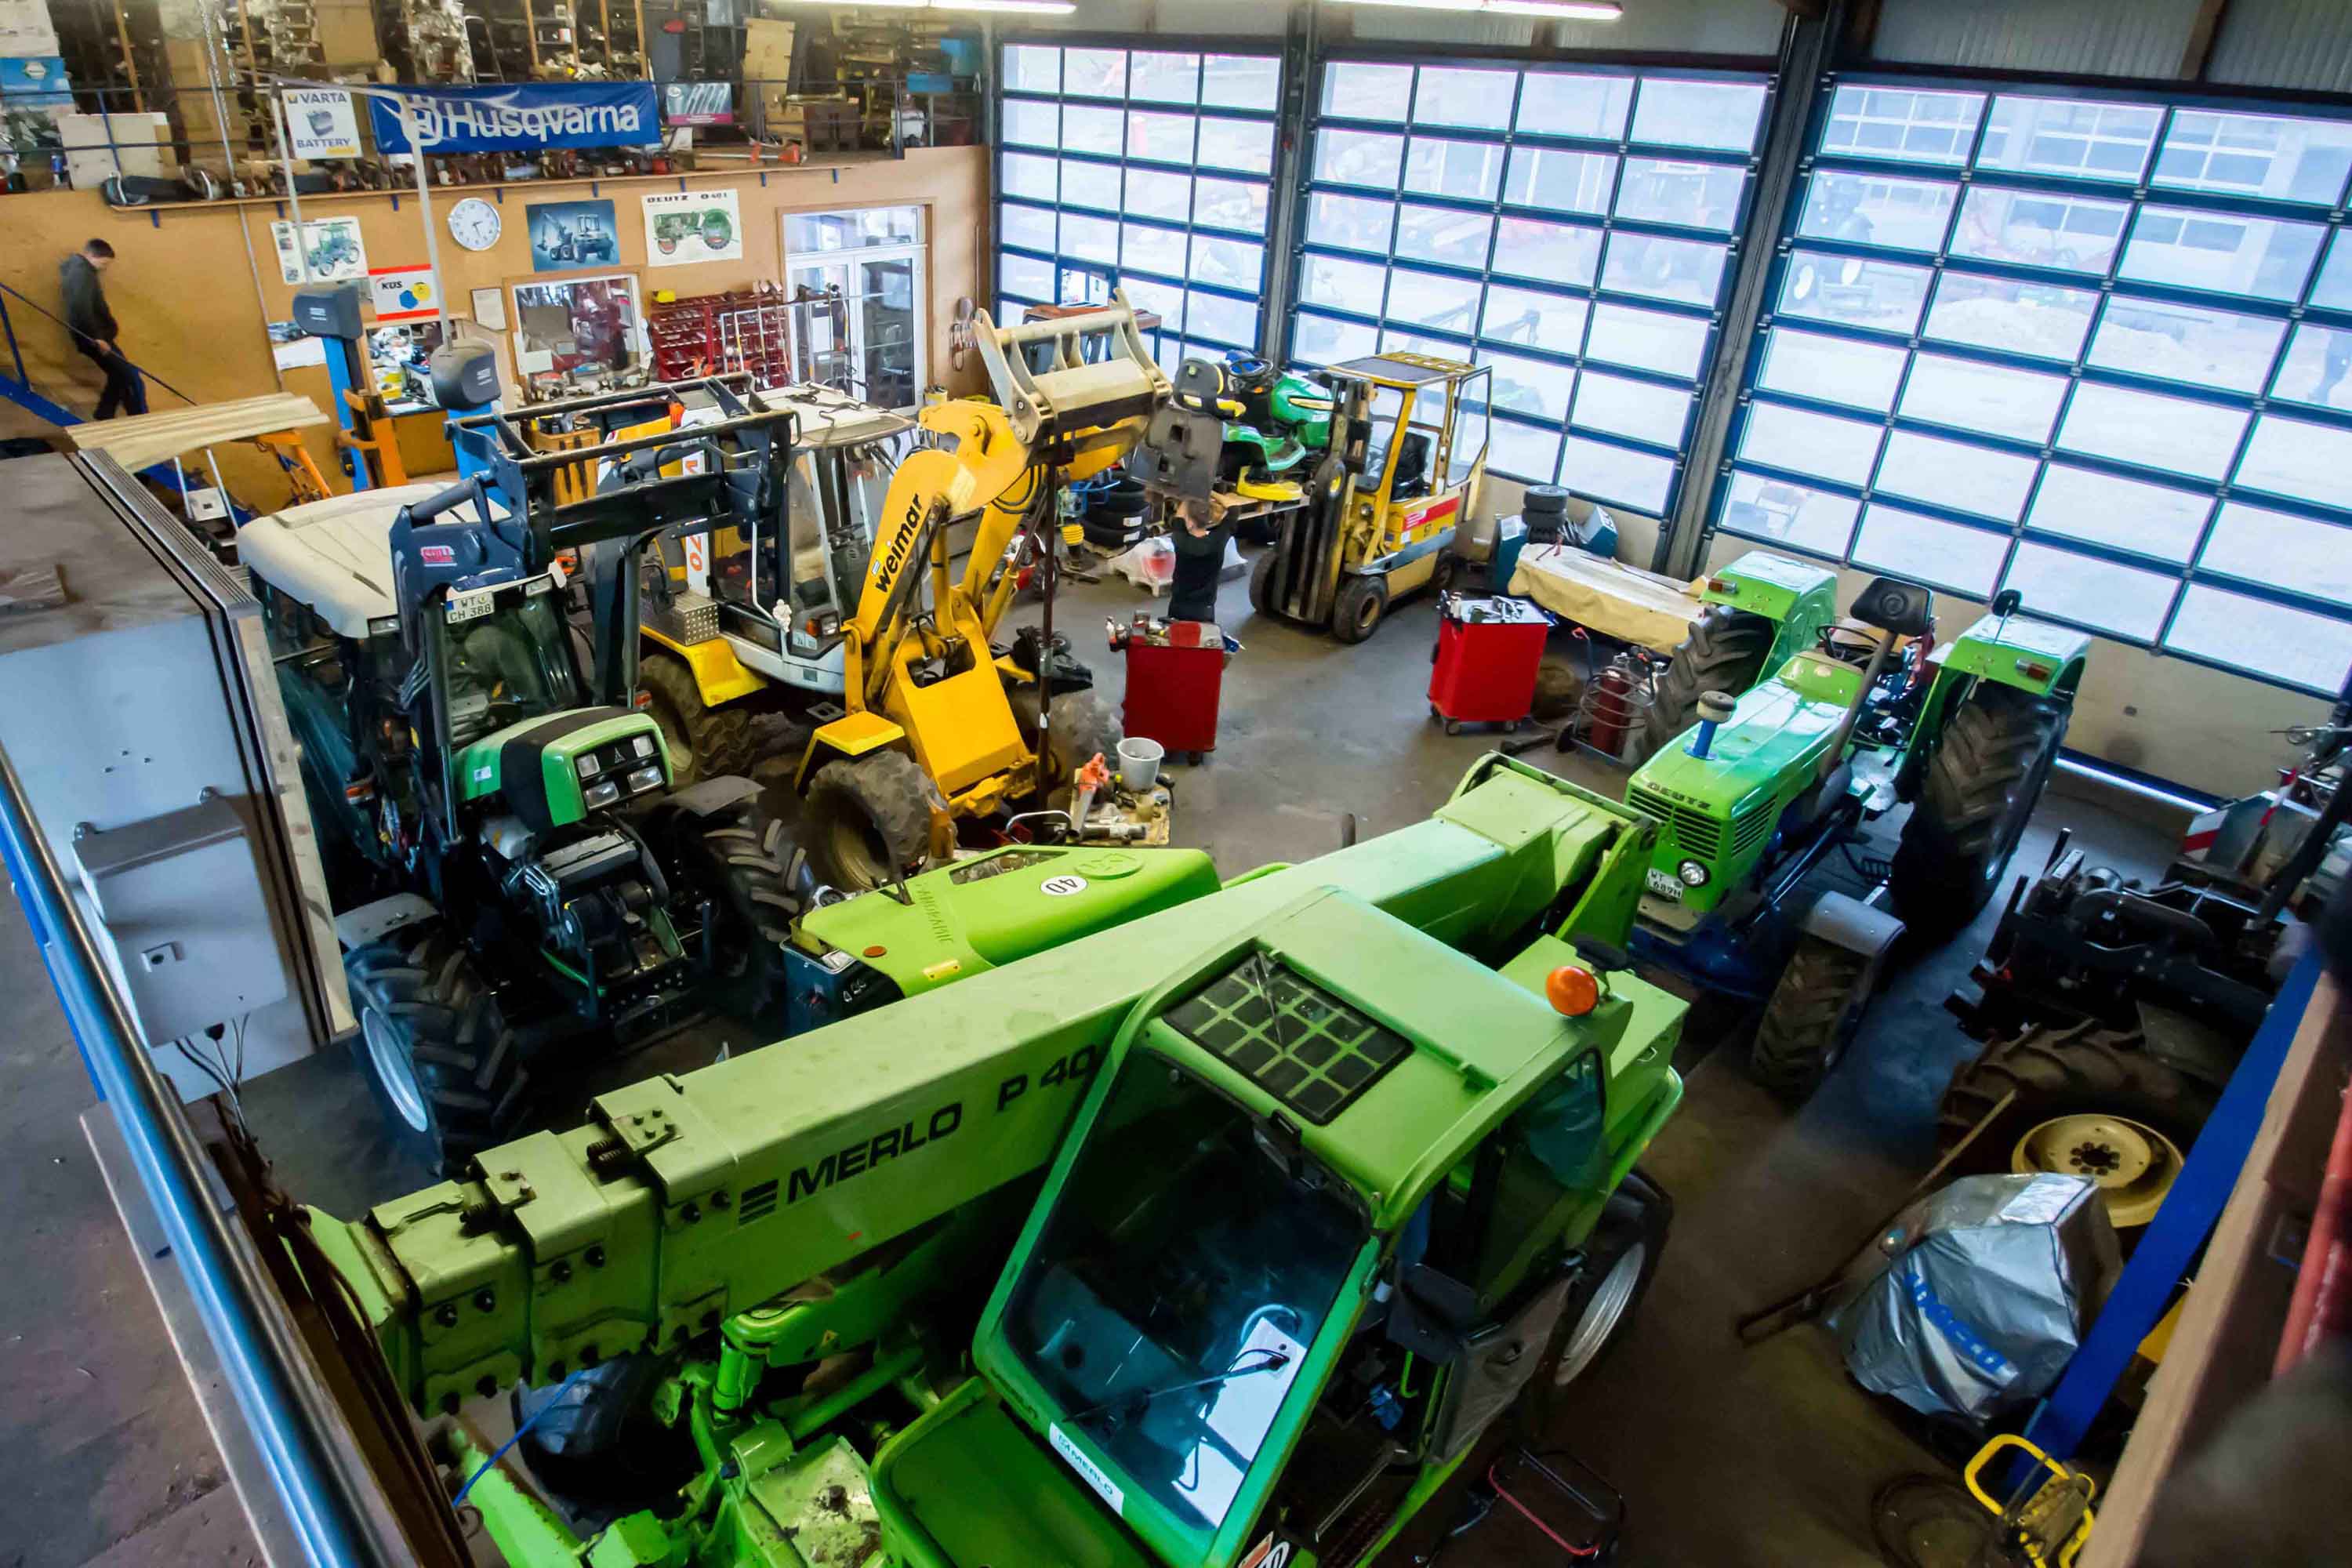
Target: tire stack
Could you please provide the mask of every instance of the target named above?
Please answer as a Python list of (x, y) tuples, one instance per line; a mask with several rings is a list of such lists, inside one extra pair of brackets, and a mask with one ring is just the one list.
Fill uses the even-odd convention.
[(1141, 541), (1148, 501), (1142, 482), (1122, 473), (1089, 490), (1080, 523), (1087, 543), (1113, 552), (1124, 550)]
[(1567, 506), (1570, 491), (1557, 485), (1539, 484), (1528, 487), (1522, 500), (1520, 514), (1528, 531), (1526, 543), (1531, 545), (1559, 543), (1566, 535), (1568, 524)]

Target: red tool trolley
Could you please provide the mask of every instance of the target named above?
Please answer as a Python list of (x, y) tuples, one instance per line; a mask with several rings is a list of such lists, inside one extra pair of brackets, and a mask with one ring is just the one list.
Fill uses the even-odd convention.
[(1526, 601), (1502, 596), (1475, 596), (1449, 594), (1441, 601), (1441, 620), (1428, 694), (1433, 718), (1444, 721), (1448, 734), (1457, 733), (1465, 723), (1494, 723), (1514, 730), (1530, 716), (1538, 672), (1552, 621), (1547, 613)]
[(1215, 747), (1223, 674), (1227, 657), (1224, 637), (1216, 624), (1190, 621), (1160, 622), (1139, 613), (1129, 626), (1108, 626), (1111, 649), (1126, 653), (1126, 691), (1122, 716), (1125, 733), (1159, 742), (1172, 761), (1182, 756), (1197, 766)]

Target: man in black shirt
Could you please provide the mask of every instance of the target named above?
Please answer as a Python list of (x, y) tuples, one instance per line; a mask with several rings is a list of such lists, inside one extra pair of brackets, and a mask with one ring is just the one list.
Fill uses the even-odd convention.
[(93, 238), (60, 264), (60, 277), (66, 321), (79, 351), (100, 367), (106, 381), (94, 417), (102, 421), (113, 417), (118, 409), (136, 416), (148, 412), (144, 385), (136, 368), (121, 354), (115, 342), (119, 329), (106, 300), (100, 276), (114, 262), (114, 248), (103, 239)]

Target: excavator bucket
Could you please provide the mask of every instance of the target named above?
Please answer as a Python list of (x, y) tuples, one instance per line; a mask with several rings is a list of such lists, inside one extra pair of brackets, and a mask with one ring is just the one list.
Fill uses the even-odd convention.
[(1027, 446), (1149, 413), (1170, 395), (1170, 382), (1146, 349), (1123, 291), (1118, 291), (1109, 305), (1092, 310), (1008, 327), (997, 327), (985, 310), (975, 312), (974, 339), (992, 380), (995, 397), (1007, 411), (1014, 435)]

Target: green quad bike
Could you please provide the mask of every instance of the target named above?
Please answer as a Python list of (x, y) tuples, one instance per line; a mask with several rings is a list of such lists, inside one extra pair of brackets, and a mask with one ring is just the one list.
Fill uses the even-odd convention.
[[(591, 1124), (486, 1152), (472, 1173), (342, 1222), (312, 1211), (294, 1230), (298, 1291), (369, 1402), (363, 1447), (430, 1568), (472, 1560), (532, 1568), (1341, 1568), (1430, 1550), (1456, 1519), (1447, 1482), (1476, 1476), (1513, 1436), (1538, 1444), (1633, 1317), (1665, 1244), (1672, 1203), (1633, 1166), (1681, 1099), (1673, 1058), (1685, 1004), (1631, 973), (1622, 949), (1655, 827), (1635, 814), (1509, 759), (1484, 758), (1433, 818), (1306, 863), (1213, 881), (1150, 915), (819, 1030), (798, 1043), (599, 1096)], [(1197, 851), (1091, 849), (1067, 878), (1124, 879)], [(867, 893), (875, 946), (921, 952), (928, 915)]]
[[(1881, 576), (1856, 595), (1851, 625), (1826, 619), (1821, 610), (1834, 576), (1773, 557), (1749, 554), (1710, 579), (1711, 607), (1684, 647), (1718, 658), (1735, 647), (1767, 650), (1780, 661), (1769, 677), (1740, 692), (1708, 690), (1696, 704), (1699, 722), (1661, 748), (1630, 777), (1625, 800), (1663, 825), (1647, 876), (1634, 952), (1719, 994), (1762, 1005), (1749, 1062), (1758, 1081), (1792, 1099), (1811, 1092), (1853, 1038), (1893, 944), (1906, 928), (1932, 940), (1948, 939), (1986, 906), (2053, 768), (2089, 648), (2086, 636), (2022, 617), (2012, 591), (1951, 645), (1935, 647), (1931, 594), (1925, 588)], [(1864, 826), (1903, 802), (1913, 807), (1891, 862), (1865, 867), (1876, 882), (1866, 898), (1804, 889), (1806, 876), (1833, 852), (1852, 854)]]

